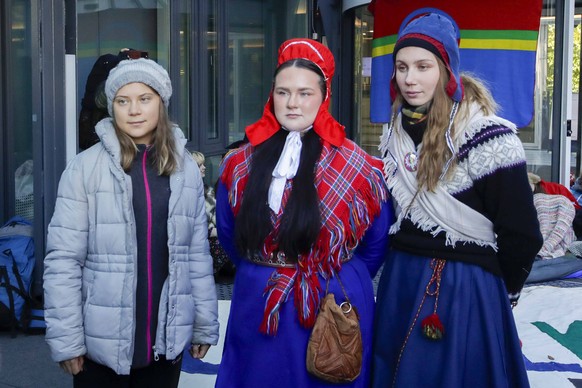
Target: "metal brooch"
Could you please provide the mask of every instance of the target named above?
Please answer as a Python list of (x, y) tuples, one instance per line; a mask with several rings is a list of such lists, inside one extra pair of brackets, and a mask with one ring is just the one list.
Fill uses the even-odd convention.
[(404, 165), (407, 170), (411, 172), (413, 172), (417, 171), (418, 163), (418, 157), (416, 153), (417, 152), (408, 152), (404, 157)]

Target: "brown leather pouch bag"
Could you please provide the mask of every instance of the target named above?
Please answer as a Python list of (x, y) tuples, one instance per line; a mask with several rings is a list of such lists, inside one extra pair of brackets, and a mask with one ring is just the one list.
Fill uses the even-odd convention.
[(338, 306), (333, 293), (326, 293), (321, 305), (307, 348), (306, 366), (309, 373), (323, 380), (334, 383), (346, 383), (354, 381), (361, 373), (363, 346), (358, 314), (345, 295), (347, 301)]

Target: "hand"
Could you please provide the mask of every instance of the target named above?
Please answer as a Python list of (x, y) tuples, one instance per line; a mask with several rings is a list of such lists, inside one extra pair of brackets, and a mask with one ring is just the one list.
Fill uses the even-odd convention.
[(69, 360), (61, 361), (59, 364), (62, 369), (67, 373), (72, 375), (76, 375), (77, 374), (83, 370), (84, 360), (84, 356), (79, 356)]
[(206, 344), (191, 344), (189, 351), (192, 357), (196, 359), (200, 359), (204, 358), (208, 351), (210, 347), (210, 345)]
[(520, 292), (515, 292), (517, 293), (508, 293), (508, 297), (510, 302), (511, 308), (513, 309), (517, 306), (519, 298), (520, 298)]

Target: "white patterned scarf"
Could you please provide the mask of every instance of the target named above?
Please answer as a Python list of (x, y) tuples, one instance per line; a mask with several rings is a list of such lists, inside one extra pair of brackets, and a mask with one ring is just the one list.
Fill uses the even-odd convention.
[[(446, 233), (446, 245), (454, 246), (458, 242), (471, 242), (483, 246), (489, 246), (497, 251), (496, 236), (493, 230), (493, 223), (483, 215), (455, 198), (443, 188), (440, 182), (433, 193), (424, 189), (419, 192), (416, 179), (416, 172), (406, 168), (403, 161), (408, 153), (416, 152), (415, 146), (409, 135), (401, 127), (401, 114), (384, 130), (379, 148), (384, 156), (384, 171), (387, 184), (397, 204), (397, 221), (391, 226), (390, 233), (393, 234), (397, 232), (403, 219), (408, 218), (424, 231), (428, 231), (434, 236), (443, 231)], [(464, 139), (472, 137), (478, 129), (496, 122), (507, 126), (514, 127), (510, 122), (493, 116), (485, 117), (478, 111), (473, 108), (469, 123), (460, 127), (466, 129), (457, 134), (456, 139)]]

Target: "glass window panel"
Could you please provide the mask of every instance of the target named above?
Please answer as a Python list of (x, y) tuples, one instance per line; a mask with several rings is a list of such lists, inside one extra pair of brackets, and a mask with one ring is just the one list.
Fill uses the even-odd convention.
[(7, 105), (6, 113), (7, 119), (7, 130), (6, 143), (3, 145), (7, 151), (7, 179), (13, 179), (14, 185), (14, 192), (7, 193), (7, 198), (12, 199), (16, 215), (22, 216), (32, 221), (34, 217), (33, 186), (33, 112), (32, 62), (31, 21), (31, 7), (29, 1), (14, 0), (7, 3), (9, 26), (7, 41), (6, 70), (10, 77), (6, 77)]
[(382, 124), (374, 124), (370, 122), (370, 97), (371, 75), (372, 43), (374, 24), (373, 17), (366, 6), (358, 7), (355, 11), (354, 38), (354, 99), (353, 103), (354, 111), (354, 139), (368, 154), (379, 156), (378, 146), (382, 128)]
[[(554, 71), (556, 39), (556, 25), (555, 18), (556, 6), (554, 2), (544, 2), (539, 32), (536, 70), (535, 93), (535, 104), (534, 117), (531, 123), (524, 128), (520, 128), (519, 135), (524, 145), (529, 170), (535, 173), (545, 180), (553, 180), (551, 175), (553, 142), (558, 140), (553, 139), (552, 124), (554, 109), (553, 103), (554, 95)], [(581, 36), (580, 15), (571, 15), (574, 19), (574, 31), (572, 39), (573, 48), (571, 98), (572, 138), (570, 160), (570, 169), (572, 177), (579, 175), (580, 158), (579, 121), (578, 123), (579, 109), (578, 95), (580, 76), (580, 42)], [(580, 13), (579, 8), (575, 12)], [(566, 77), (563, 82), (567, 83)]]
[(541, 175), (543, 179), (549, 180), (550, 176), (551, 153), (551, 117), (553, 94), (553, 68), (555, 28), (555, 21), (554, 17), (542, 17), (540, 25), (538, 40), (538, 46), (536, 58), (536, 73), (535, 77), (536, 81), (534, 97), (534, 116), (530, 124), (520, 129), (518, 134), (526, 150), (526, 156), (530, 170)]
[(177, 123), (184, 132), (186, 137), (190, 139), (191, 134), (190, 130), (191, 118), (191, 111), (190, 107), (192, 106), (190, 97), (191, 89), (191, 69), (192, 71), (190, 50), (191, 44), (192, 18), (190, 10), (190, 6), (181, 2), (181, 8), (178, 15), (178, 27), (179, 63), (178, 80), (172, 82), (177, 85), (178, 94), (172, 97), (172, 101), (179, 102), (180, 106), (178, 116)]
[(208, 92), (208, 105), (206, 129), (207, 139), (218, 139), (218, 59), (217, 21), (217, 0), (208, 0), (208, 9), (207, 30), (206, 34), (207, 38), (207, 54), (206, 58), (207, 68)]
[(228, 117), (228, 123), (229, 143), (243, 138), (245, 127), (260, 118), (261, 114), (272, 84), (272, 76), (276, 63), (276, 54), (278, 47), (284, 40), (295, 37), (307, 37), (307, 17), (306, 0), (285, 1), (271, 0), (267, 1), (247, 0), (228, 1), (227, 13), (228, 17), (228, 78), (227, 101), (225, 113)]
[[(81, 97), (84, 95), (88, 77), (94, 64), (101, 55), (108, 54), (116, 55), (124, 48), (146, 51), (151, 59), (156, 61), (169, 70), (169, 55), (170, 33), (169, 22), (170, 18), (169, 2), (154, 0), (106, 2), (102, 1), (78, 0), (76, 4), (77, 19), (77, 95)], [(185, 124), (189, 121), (185, 121), (181, 125)]]

